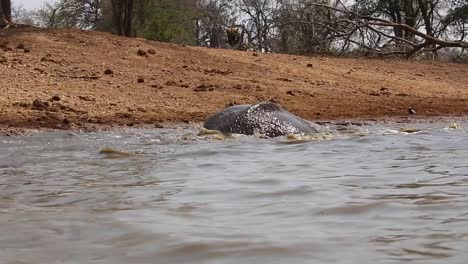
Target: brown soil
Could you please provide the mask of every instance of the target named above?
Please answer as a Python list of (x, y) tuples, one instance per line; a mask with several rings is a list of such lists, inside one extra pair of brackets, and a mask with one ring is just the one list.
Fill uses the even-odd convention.
[(13, 131), (18, 128), (98, 129), (103, 127), (152, 125), (157, 126), (165, 122), (198, 122), (229, 105), (251, 103), (268, 100), (279, 103), (290, 111), (310, 120), (339, 119), (377, 119), (407, 115), (408, 106), (412, 106), (417, 112), (417, 116), (427, 117), (440, 116), (466, 116), (468, 112), (468, 65), (431, 61), (417, 62), (411, 61), (295, 56), (246, 52), (183, 46), (115, 36), (110, 34), (75, 30), (40, 29), (27, 27), (17, 27), (0, 31), (0, 132)]

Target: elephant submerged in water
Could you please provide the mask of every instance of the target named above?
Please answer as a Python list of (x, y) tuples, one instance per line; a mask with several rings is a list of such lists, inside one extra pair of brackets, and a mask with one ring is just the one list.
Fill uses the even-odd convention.
[(275, 103), (269, 102), (263, 102), (253, 105), (238, 105), (229, 107), (215, 114), (207, 119), (203, 127), (210, 130), (217, 130), (224, 134), (240, 134), (251, 135), (258, 134), (264, 138), (269, 138), (291, 134), (305, 134), (318, 133), (317, 125), (311, 122), (301, 118), (287, 111)]

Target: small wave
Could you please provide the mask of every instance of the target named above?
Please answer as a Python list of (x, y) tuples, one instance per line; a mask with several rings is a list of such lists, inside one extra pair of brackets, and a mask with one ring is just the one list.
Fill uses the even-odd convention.
[(371, 202), (373, 203), (361, 204), (350, 204), (343, 206), (341, 206), (330, 208), (325, 209), (321, 211), (321, 214), (328, 215), (345, 215), (364, 214), (368, 212), (372, 211), (376, 209), (380, 209), (386, 207), (387, 203), (385, 202)]
[(309, 142), (314, 141), (328, 141), (332, 140), (336, 138), (336, 135), (335, 135), (328, 133), (318, 133), (314, 134), (288, 134), (277, 143), (282, 144), (297, 144)]
[(203, 136), (207, 137), (211, 139), (222, 140), (226, 139), (226, 135), (217, 130), (210, 130), (203, 127), (202, 126), (199, 130), (198, 136)]
[(250, 196), (257, 198), (263, 198), (287, 196), (301, 196), (311, 194), (315, 191), (308, 186), (299, 186), (299, 187), (284, 189), (273, 191), (271, 191), (257, 192)]
[(214, 240), (216, 241), (198, 242), (186, 242), (169, 248), (161, 254), (166, 257), (176, 257), (181, 263), (189, 260), (193, 260), (194, 257), (200, 259), (207, 259), (215, 257), (230, 256), (239, 256), (248, 254), (251, 255), (253, 254), (258, 256), (267, 255), (277, 255), (290, 254), (296, 251), (295, 247), (278, 246), (249, 241), (229, 242)]
[(456, 122), (454, 122), (452, 123), (445, 128), (443, 129), (448, 130), (459, 130), (463, 128)]
[(119, 158), (133, 156), (142, 155), (140, 154), (127, 152), (114, 149), (110, 148), (105, 148), (98, 152), (101, 154), (105, 155), (105, 158), (111, 158), (109, 159), (115, 158)]

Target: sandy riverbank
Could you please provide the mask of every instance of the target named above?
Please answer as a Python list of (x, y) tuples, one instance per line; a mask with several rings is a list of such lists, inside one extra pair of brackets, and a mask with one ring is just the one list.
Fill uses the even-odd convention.
[(25, 28), (0, 29), (0, 133), (4, 134), (27, 129), (81, 129), (89, 131), (125, 126), (146, 127), (156, 127), (166, 124), (203, 121), (209, 115), (229, 105), (271, 100), (280, 104), (292, 112), (310, 120), (381, 119), (407, 116), (407, 109), (409, 105), (417, 110), (417, 117), (459, 117), (468, 115), (468, 65), (442, 62), (423, 62), (388, 60), (292, 56), (190, 47), (115, 36), (105, 33), (68, 30)]

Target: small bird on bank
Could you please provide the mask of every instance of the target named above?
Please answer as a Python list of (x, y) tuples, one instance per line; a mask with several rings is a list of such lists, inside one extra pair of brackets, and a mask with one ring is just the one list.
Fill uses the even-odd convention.
[(416, 111), (410, 106), (408, 109), (408, 113), (412, 115), (412, 114), (416, 114)]

